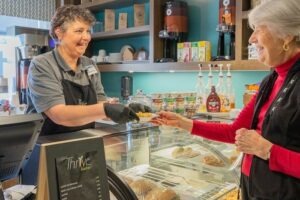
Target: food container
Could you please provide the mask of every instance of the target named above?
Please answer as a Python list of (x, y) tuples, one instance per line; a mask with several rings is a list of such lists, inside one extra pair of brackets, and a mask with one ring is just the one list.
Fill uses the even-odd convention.
[(171, 112), (175, 111), (175, 97), (174, 93), (165, 93), (164, 96), (164, 110), (169, 111), (173, 111)]
[(154, 93), (156, 94), (152, 94), (151, 97), (151, 109), (152, 107), (153, 112), (158, 112), (162, 110), (163, 110), (163, 94), (161, 93)]
[(129, 97), (128, 104), (133, 103), (138, 103), (151, 107), (151, 97), (150, 97), (143, 93), (144, 92), (140, 89), (139, 88), (136, 92), (136, 95), (132, 96)]
[(185, 110), (185, 98), (184, 93), (176, 93), (174, 94), (175, 98), (175, 112), (183, 115)]

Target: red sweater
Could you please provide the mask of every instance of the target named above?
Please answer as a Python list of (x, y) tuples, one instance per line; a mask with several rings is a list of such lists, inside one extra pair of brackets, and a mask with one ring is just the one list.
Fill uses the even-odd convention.
[[(223, 142), (231, 143), (235, 142), (235, 131), (241, 128), (245, 128), (250, 129), (251, 124), (254, 111), (254, 108), (256, 99), (256, 95), (255, 95), (250, 101), (243, 109), (235, 121), (231, 124), (207, 123), (199, 121), (194, 120), (192, 130), (192, 134), (201, 136), (206, 138)], [(300, 164), (300, 153), (289, 150), (275, 144), (274, 144), (271, 149), (269, 164), (270, 170), (277, 171), (300, 179), (300, 168), (298, 167)], [(259, 121), (256, 130), (259, 134), (261, 131), (263, 120), (268, 109), (275, 97), (278, 92), (282, 86), (288, 72), (291, 67), (296, 61), (298, 59), (300, 59), (300, 53), (285, 63), (278, 66), (275, 69), (278, 74), (278, 78), (277, 78), (272, 91), (268, 99), (262, 107), (258, 119)], [(253, 155), (245, 154), (242, 164), (242, 173), (249, 176)]]

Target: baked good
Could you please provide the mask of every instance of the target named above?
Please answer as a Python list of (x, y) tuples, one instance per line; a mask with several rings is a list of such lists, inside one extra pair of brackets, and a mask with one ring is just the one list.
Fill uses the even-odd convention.
[(144, 179), (138, 179), (133, 181), (129, 184), (130, 186), (137, 196), (146, 195), (147, 193), (148, 192), (156, 187), (155, 183), (151, 182), (150, 180)]
[(223, 167), (225, 165), (223, 161), (219, 159), (212, 155), (206, 155), (208, 156), (204, 156), (202, 160), (202, 162), (203, 162), (208, 165), (219, 167)]
[(144, 199), (147, 200), (179, 200), (179, 196), (175, 193), (175, 191), (169, 188), (158, 188), (151, 190), (146, 196)]
[(239, 200), (239, 193), (238, 189), (235, 189), (231, 191), (221, 198), (220, 200)]
[(182, 147), (176, 147), (172, 152), (171, 154), (173, 158), (177, 158), (181, 156), (182, 156), (183, 151), (184, 153), (184, 148)]
[(237, 158), (237, 156), (235, 155), (231, 155), (233, 156), (230, 156), (229, 160), (231, 164), (235, 162)]
[(131, 184), (133, 181), (134, 180), (130, 177), (122, 175), (119, 176), (123, 179), (121, 180), (124, 180), (127, 184)]
[(195, 151), (190, 147), (176, 147), (172, 152), (172, 157), (175, 158), (184, 157), (191, 158), (199, 155), (200, 153)]

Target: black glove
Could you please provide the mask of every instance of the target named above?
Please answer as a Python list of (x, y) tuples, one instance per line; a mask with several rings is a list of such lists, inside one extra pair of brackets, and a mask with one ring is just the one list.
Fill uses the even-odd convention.
[(129, 104), (129, 108), (131, 108), (134, 112), (138, 113), (136, 112), (152, 112), (151, 108), (148, 106), (138, 103), (131, 103)]
[(121, 104), (116, 104), (104, 103), (103, 105), (106, 116), (110, 118), (113, 121), (117, 123), (124, 123), (135, 120), (139, 121), (139, 117), (136, 114), (132, 109)]

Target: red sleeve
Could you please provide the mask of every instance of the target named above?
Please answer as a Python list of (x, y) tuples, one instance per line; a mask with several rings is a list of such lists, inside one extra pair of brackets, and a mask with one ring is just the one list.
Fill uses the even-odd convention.
[(193, 122), (193, 127), (191, 133), (194, 135), (196, 135), (204, 137), (208, 139), (224, 142), (229, 143), (234, 143), (235, 141), (235, 131), (241, 128), (245, 128), (250, 129), (253, 114), (255, 105), (256, 95), (254, 95), (248, 104), (244, 107), (239, 115), (234, 121), (232, 124), (209, 123), (208, 123), (195, 120)]
[(299, 179), (300, 177), (300, 167), (299, 169), (300, 161), (300, 153), (298, 152), (292, 151), (282, 147), (274, 144), (271, 149), (270, 159), (269, 162), (269, 166), (271, 170), (279, 172), (295, 177)]

